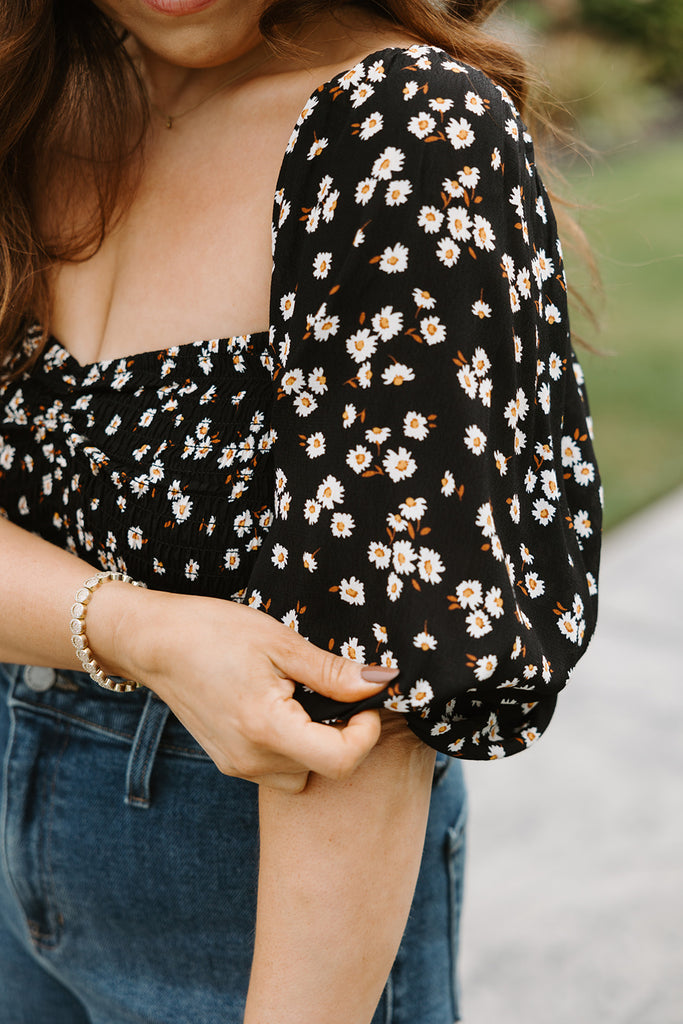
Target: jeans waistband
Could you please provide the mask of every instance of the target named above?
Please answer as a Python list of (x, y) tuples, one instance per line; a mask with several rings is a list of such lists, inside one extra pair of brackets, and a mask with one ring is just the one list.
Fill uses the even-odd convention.
[(148, 807), (150, 798), (150, 779), (157, 754), (195, 758), (206, 762), (208, 756), (160, 698), (146, 688), (120, 694), (100, 688), (86, 673), (33, 666), (0, 664), (0, 680), (10, 708), (62, 720), (72, 728), (97, 733), (103, 740), (123, 744), (130, 748), (126, 776), (126, 802), (132, 806)]

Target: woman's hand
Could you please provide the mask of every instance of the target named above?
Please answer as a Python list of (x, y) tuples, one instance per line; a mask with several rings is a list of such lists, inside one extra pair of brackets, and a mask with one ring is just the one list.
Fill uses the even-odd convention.
[(335, 781), (349, 777), (379, 740), (381, 728), (378, 711), (365, 711), (352, 718), (343, 728), (314, 723), (293, 696), (295, 680), (327, 696), (348, 701), (364, 699), (386, 686), (397, 673), (372, 667), (373, 682), (362, 679), (361, 665), (318, 649), (289, 628), (260, 611), (228, 601), (139, 590), (114, 582), (99, 590), (88, 608), (88, 637), (105, 670), (138, 680), (159, 695), (205, 750), (222, 773), (291, 792), (304, 790), (309, 770)]

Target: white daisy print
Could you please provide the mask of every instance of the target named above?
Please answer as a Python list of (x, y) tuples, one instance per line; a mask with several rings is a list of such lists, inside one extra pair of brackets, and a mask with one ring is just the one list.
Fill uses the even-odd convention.
[(382, 460), (382, 464), (386, 472), (392, 481), (396, 482), (411, 477), (417, 468), (417, 464), (409, 450), (400, 445), (397, 451), (389, 449)]
[(466, 429), (464, 440), (466, 447), (475, 455), (481, 455), (485, 451), (487, 442), (487, 437), (481, 429), (473, 424)]
[(372, 176), (377, 179), (382, 180), (389, 180), (395, 173), (399, 173), (403, 168), (405, 161), (405, 155), (401, 150), (394, 147), (387, 147), (380, 155), (375, 162), (372, 169)]
[(444, 214), (436, 206), (423, 206), (420, 210), (418, 218), (418, 225), (428, 234), (438, 234), (444, 221)]
[(422, 112), (412, 117), (408, 123), (408, 130), (419, 139), (424, 139), (433, 133), (436, 126), (436, 122), (433, 116), (426, 112)]
[(314, 277), (319, 280), (326, 278), (329, 274), (332, 264), (332, 252), (321, 252), (316, 255), (313, 265), (314, 271)]
[(372, 322), (372, 329), (382, 342), (387, 342), (402, 332), (404, 320), (402, 312), (394, 310), (393, 306), (387, 306), (382, 308), (380, 312), (373, 317)]
[(453, 147), (457, 150), (470, 147), (475, 138), (470, 123), (464, 118), (457, 119), (452, 117), (446, 126), (445, 131), (446, 135)]
[(382, 254), (379, 260), (379, 269), (388, 274), (404, 273), (408, 266), (409, 252), (408, 248), (399, 242), (392, 246), (388, 246)]
[(347, 538), (351, 536), (355, 526), (354, 518), (349, 513), (334, 513), (331, 520), (331, 529), (333, 536), (341, 538)]
[(355, 198), (356, 203), (363, 206), (367, 205), (373, 197), (377, 184), (377, 177), (370, 177), (359, 181), (356, 187)]
[(429, 421), (423, 414), (417, 411), (409, 411), (405, 416), (403, 422), (403, 432), (405, 436), (415, 440), (422, 441), (429, 435)]
[(413, 190), (412, 182), (406, 180), (392, 180), (386, 191), (385, 197), (385, 201), (388, 206), (400, 206), (407, 202), (409, 197)]
[(471, 579), (462, 581), (456, 588), (456, 592), (457, 598), (462, 608), (476, 609), (481, 605), (483, 597), (482, 583), (478, 580)]
[(392, 549), (381, 542), (371, 542), (368, 548), (368, 559), (377, 569), (388, 569), (392, 558)]
[(368, 448), (359, 444), (348, 451), (346, 458), (346, 463), (356, 474), (360, 474), (369, 468), (372, 463), (372, 455)]

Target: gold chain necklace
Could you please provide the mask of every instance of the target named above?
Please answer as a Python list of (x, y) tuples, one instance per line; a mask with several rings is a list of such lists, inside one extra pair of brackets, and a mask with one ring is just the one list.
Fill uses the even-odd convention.
[(176, 122), (199, 108), (220, 92), (245, 77), (251, 72), (260, 67), (272, 59), (272, 53), (266, 53), (257, 61), (253, 62), (236, 74), (233, 74), (221, 82), (217, 87), (195, 104), (177, 114), (168, 114), (161, 110), (157, 105), (150, 101), (150, 106), (164, 122), (166, 129), (172, 129)]

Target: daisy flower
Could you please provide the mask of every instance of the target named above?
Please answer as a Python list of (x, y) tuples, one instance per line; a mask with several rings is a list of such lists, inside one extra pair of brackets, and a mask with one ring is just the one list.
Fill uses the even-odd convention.
[(408, 698), (412, 707), (418, 708), (427, 705), (432, 699), (434, 695), (431, 685), (425, 679), (418, 679), (415, 684), (411, 689)]
[(483, 596), (482, 586), (480, 580), (469, 579), (461, 582), (456, 588), (456, 594), (458, 601), (462, 608), (477, 609), (482, 602)]
[(381, 542), (371, 542), (368, 548), (368, 559), (376, 568), (381, 569), (389, 568), (392, 555), (391, 548)]
[(469, 147), (474, 140), (474, 134), (468, 121), (464, 118), (456, 119), (452, 117), (446, 126), (445, 131), (446, 135), (453, 147), (457, 150)]
[(352, 533), (355, 526), (355, 522), (352, 516), (347, 513), (334, 513), (332, 517), (330, 526), (332, 534), (336, 537), (343, 538), (348, 538)]
[(402, 516), (411, 521), (418, 521), (422, 519), (427, 509), (427, 502), (425, 498), (421, 497), (416, 498), (408, 497), (398, 506)]
[(390, 180), (394, 173), (398, 173), (402, 170), (405, 160), (405, 155), (401, 150), (394, 147), (387, 147), (380, 155), (375, 162), (372, 169), (372, 176), (380, 180)]
[(408, 575), (415, 571), (415, 562), (418, 556), (410, 541), (406, 540), (394, 541), (392, 548), (392, 563), (395, 572), (400, 575)]
[(372, 198), (377, 185), (377, 178), (373, 177), (369, 177), (358, 182), (355, 193), (355, 202), (360, 205), (366, 206)]
[(446, 327), (437, 316), (424, 317), (420, 322), (420, 331), (425, 340), (428, 345), (435, 345), (446, 341)]
[(456, 207), (448, 210), (447, 218), (449, 231), (453, 238), (459, 241), (468, 241), (471, 237), (472, 222), (465, 207)]
[(423, 139), (432, 134), (436, 126), (436, 122), (433, 116), (427, 112), (424, 111), (414, 116), (408, 122), (408, 130), (419, 139)]
[(436, 252), (438, 260), (447, 267), (451, 268), (457, 264), (460, 254), (460, 248), (452, 237), (444, 237), (438, 241)]
[(386, 306), (381, 309), (381, 311), (372, 318), (372, 327), (382, 342), (387, 342), (400, 333), (403, 327), (403, 313), (399, 311), (395, 311), (392, 306)]
[(421, 546), (419, 555), (418, 570), (421, 579), (426, 582), (433, 584), (439, 584), (442, 580), (442, 574), (445, 570), (445, 566), (439, 554), (436, 550)]
[(466, 446), (474, 455), (481, 455), (485, 450), (487, 442), (487, 436), (475, 425), (470, 425), (466, 430), (465, 435), (463, 439)]
[(380, 258), (379, 265), (379, 269), (388, 274), (401, 273), (405, 271), (408, 265), (409, 249), (399, 242), (392, 246), (386, 247)]
[(365, 604), (364, 584), (355, 577), (352, 576), (347, 579), (342, 579), (339, 586), (339, 594), (342, 600), (346, 603), (357, 606), (361, 606)]
[(355, 362), (361, 363), (373, 355), (377, 348), (377, 340), (369, 329), (365, 328), (358, 331), (347, 339), (346, 344), (346, 349), (348, 353)]
[(323, 508), (329, 509), (333, 509), (334, 505), (342, 502), (344, 498), (344, 487), (338, 479), (332, 475), (328, 475), (321, 483), (317, 489), (316, 498), (321, 504)]
[(421, 309), (430, 310), (434, 308), (436, 301), (432, 295), (427, 291), (422, 289), (417, 288), (413, 290), (412, 297), (419, 311)]
[(397, 451), (389, 449), (386, 453), (382, 461), (382, 465), (392, 481), (395, 482), (411, 477), (417, 468), (417, 463), (413, 458), (411, 452), (401, 445)]
[(429, 430), (428, 420), (424, 415), (416, 411), (409, 411), (405, 416), (403, 422), (403, 431), (406, 436), (419, 441), (423, 440), (428, 436)]
[(504, 610), (504, 605), (502, 595), (501, 587), (493, 586), (487, 592), (484, 601), (484, 606), (486, 611), (491, 617), (496, 619), (502, 617)]
[(422, 206), (418, 216), (418, 226), (422, 228), (427, 234), (437, 234), (440, 230), (444, 219), (444, 215), (436, 206)]
[(378, 110), (365, 118), (361, 125), (359, 135), (361, 140), (366, 141), (382, 130), (384, 125), (383, 116)]
[(224, 564), (225, 568), (234, 571), (240, 566), (240, 555), (238, 549), (229, 549), (225, 552), (224, 559)]
[(476, 246), (480, 249), (486, 251), (491, 251), (494, 249), (495, 237), (490, 222), (479, 215), (474, 215), (473, 239)]
[(385, 369), (382, 373), (382, 379), (386, 385), (390, 385), (399, 386), (415, 379), (415, 375), (412, 369), (404, 364), (400, 363), (395, 363)]
[(357, 637), (351, 637), (342, 644), (340, 652), (342, 657), (363, 663), (365, 658), (365, 647), (360, 645)]
[(364, 446), (360, 444), (349, 450), (346, 457), (346, 464), (357, 474), (359, 474), (371, 466), (372, 461), (372, 456), (369, 450)]
[(388, 187), (386, 192), (385, 199), (386, 205), (391, 206), (397, 206), (402, 205), (407, 202), (409, 196), (413, 190), (412, 183), (408, 180), (393, 180)]
[(540, 525), (546, 526), (552, 522), (556, 511), (556, 507), (550, 504), (544, 499), (539, 498), (534, 503), (532, 509), (532, 515)]
[(313, 262), (314, 273), (314, 277), (318, 280), (326, 278), (330, 271), (332, 263), (332, 253), (328, 252), (322, 252), (317, 254)]
[(413, 646), (424, 651), (431, 650), (435, 650), (437, 646), (437, 641), (434, 636), (425, 631), (421, 631), (413, 637)]

